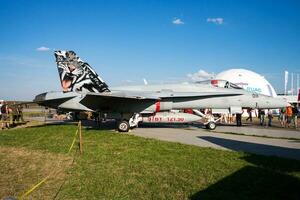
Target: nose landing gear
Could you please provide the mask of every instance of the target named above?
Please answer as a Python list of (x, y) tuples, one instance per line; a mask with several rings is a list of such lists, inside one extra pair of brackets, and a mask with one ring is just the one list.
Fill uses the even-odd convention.
[(217, 126), (216, 123), (217, 122), (221, 119), (221, 117), (217, 119), (216, 120), (212, 114), (208, 114), (206, 115), (199, 111), (200, 110), (195, 110), (195, 109), (193, 110), (196, 115), (197, 113), (197, 115), (202, 117), (204, 121), (204, 123), (203, 123), (207, 129), (212, 130), (214, 130), (216, 127)]
[(216, 127), (216, 123), (212, 121), (210, 121), (207, 125), (206, 123), (206, 128), (210, 130), (214, 130)]

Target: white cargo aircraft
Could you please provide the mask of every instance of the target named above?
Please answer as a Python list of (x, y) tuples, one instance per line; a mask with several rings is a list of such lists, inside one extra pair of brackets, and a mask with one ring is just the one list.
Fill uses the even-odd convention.
[[(87, 63), (83, 61), (72, 51), (55, 51), (55, 55), (59, 74), (63, 91), (57, 92), (48, 92), (37, 95), (34, 100), (37, 104), (53, 108), (74, 111), (88, 111), (105, 114), (109, 116), (113, 116), (118, 122), (117, 129), (122, 132), (126, 132), (131, 128), (136, 127), (140, 121), (155, 123), (165, 122), (174, 123), (184, 123), (193, 121), (197, 121), (204, 115), (197, 110), (194, 110), (196, 114), (178, 113), (169, 112), (172, 110), (212, 108), (215, 109), (224, 109), (261, 108), (275, 108), (284, 107), (289, 104), (284, 100), (248, 92), (240, 88), (232, 87), (225, 88), (215, 87), (211, 85), (198, 83), (174, 84), (152, 85), (124, 86), (109, 88), (107, 85)], [(212, 129), (216, 127), (215, 120), (211, 119), (207, 124), (207, 128)]]

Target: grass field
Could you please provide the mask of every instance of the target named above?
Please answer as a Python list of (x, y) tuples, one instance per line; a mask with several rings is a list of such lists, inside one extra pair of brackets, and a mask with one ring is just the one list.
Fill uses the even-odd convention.
[(50, 125), (39, 127), (0, 131), (0, 198), (8, 196), (18, 196), (51, 173), (50, 178), (27, 198), (30, 199), (300, 199), (300, 161), (261, 156), (239, 152), (234, 152), (211, 149), (166, 142), (107, 131), (88, 129), (83, 129), (84, 149), (83, 155), (79, 155), (75, 148), (69, 155), (67, 152), (73, 138), (76, 129), (75, 125)]

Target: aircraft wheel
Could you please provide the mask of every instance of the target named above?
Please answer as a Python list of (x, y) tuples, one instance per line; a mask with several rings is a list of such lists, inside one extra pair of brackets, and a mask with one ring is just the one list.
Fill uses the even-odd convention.
[(118, 131), (121, 132), (128, 132), (130, 128), (130, 126), (128, 122), (124, 120), (125, 121), (121, 121), (118, 125)]
[(215, 122), (210, 122), (206, 125), (207, 129), (212, 130), (213, 130), (217, 127), (216, 126)]

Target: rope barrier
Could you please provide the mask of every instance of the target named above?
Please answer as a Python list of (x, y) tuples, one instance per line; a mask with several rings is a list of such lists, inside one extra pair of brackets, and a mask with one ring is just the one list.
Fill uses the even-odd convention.
[(76, 140), (76, 137), (78, 133), (78, 128), (75, 133), (75, 135), (70, 147), (68, 151), (68, 155), (69, 154), (72, 148), (73, 147)]
[(35, 185), (21, 196), (18, 198), (21, 200), (25, 197), (27, 196), (42, 184), (51, 176), (49, 175), (46, 177), (41, 181), (37, 184)]

